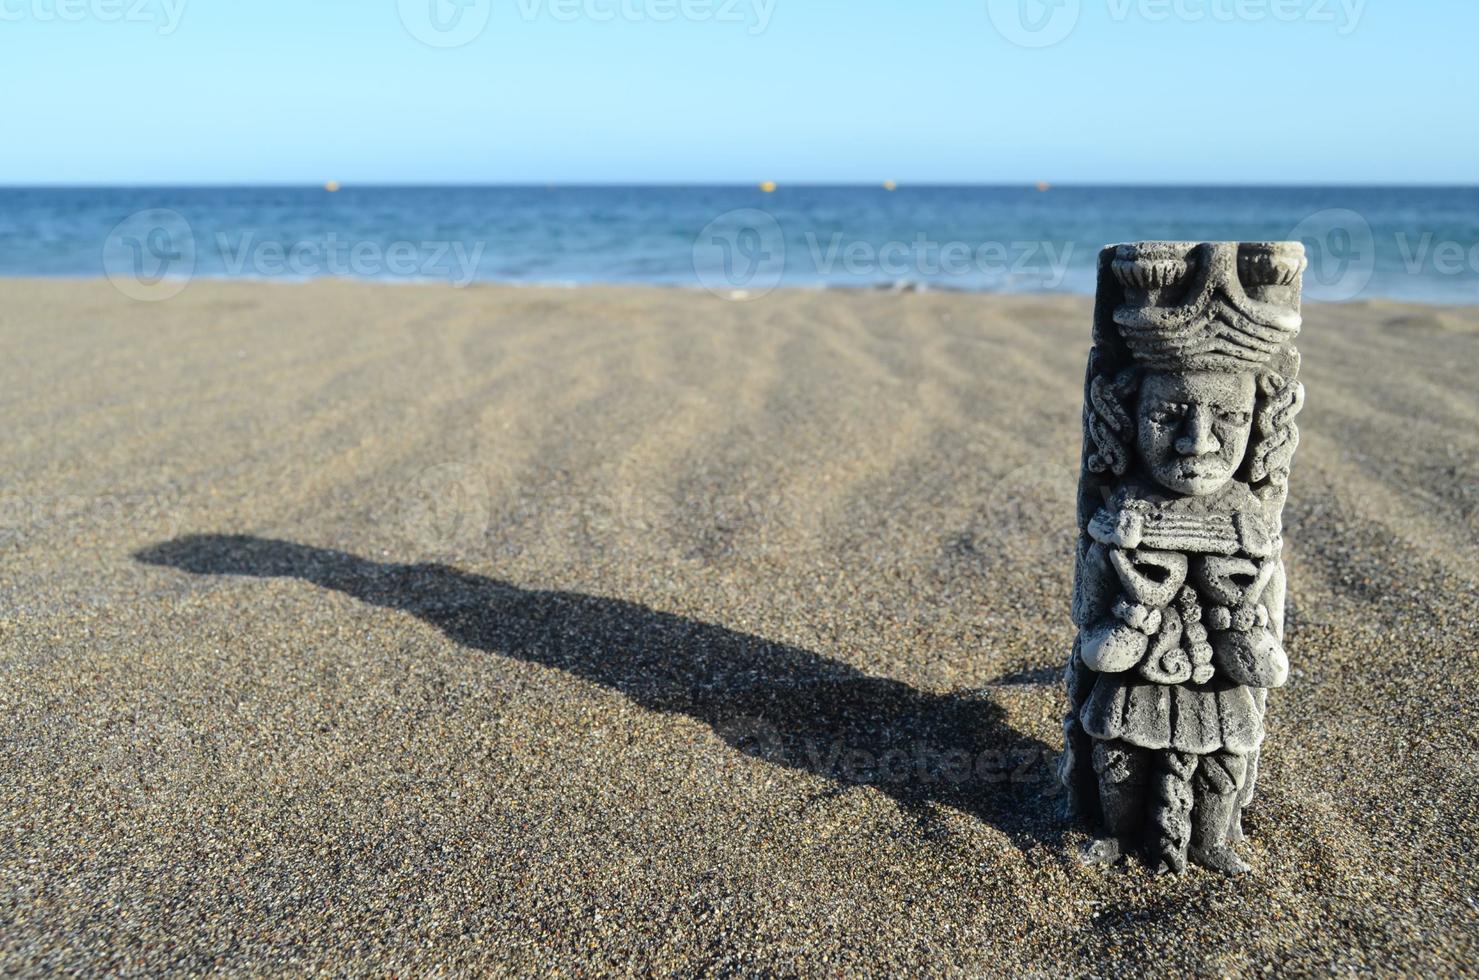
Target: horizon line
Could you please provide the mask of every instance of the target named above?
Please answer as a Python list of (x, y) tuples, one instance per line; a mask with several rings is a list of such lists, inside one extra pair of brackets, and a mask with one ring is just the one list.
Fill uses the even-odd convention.
[[(128, 190), (175, 189), (324, 189), (326, 184), (335, 182), (338, 190), (360, 189), (517, 189), (608, 188), (612, 189), (671, 188), (758, 188), (771, 181), (548, 181), (464, 182), (293, 181), (138, 183), (42, 183), (0, 183), (0, 190)], [(1149, 182), (1009, 181), (909, 181), (905, 180), (853, 181), (774, 181), (777, 190), (788, 188), (883, 188), (890, 182), (896, 191), (908, 188), (947, 188), (1036, 189), (1042, 184), (1048, 189), (1164, 189), (1171, 188), (1204, 189), (1479, 189), (1479, 183), (1418, 182), (1414, 183), (1390, 182), (1202, 182), (1180, 181)]]

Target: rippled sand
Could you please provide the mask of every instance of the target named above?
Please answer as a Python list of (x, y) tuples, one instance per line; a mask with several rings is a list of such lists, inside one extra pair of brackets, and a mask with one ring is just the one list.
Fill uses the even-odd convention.
[(158, 305), (127, 301), (105, 282), (0, 282), (0, 550), (0, 964), (13, 969), (425, 970), (436, 965), (552, 971), (1013, 973), (1471, 968), (1479, 949), (1476, 635), (1479, 631), (1479, 312), (1371, 302), (1308, 309), (1302, 346), (1309, 397), (1289, 508), (1292, 681), (1274, 697), (1259, 798), (1249, 815), (1251, 879), (1079, 868), (1050, 772), (1062, 708), (1082, 374), (1091, 318), (1088, 299), (785, 292), (738, 304), (695, 291), (200, 283)]

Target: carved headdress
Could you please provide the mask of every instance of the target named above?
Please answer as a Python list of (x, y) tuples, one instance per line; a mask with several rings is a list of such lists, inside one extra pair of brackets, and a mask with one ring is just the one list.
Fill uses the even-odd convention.
[(1112, 312), (1120, 337), (1137, 363), (1158, 370), (1247, 372), (1264, 370), (1296, 338), (1302, 322), (1299, 307), (1301, 276), (1307, 265), (1302, 245), (1296, 242), (1264, 243), (1202, 243), (1148, 242), (1115, 246), (1110, 267), (1125, 293)]

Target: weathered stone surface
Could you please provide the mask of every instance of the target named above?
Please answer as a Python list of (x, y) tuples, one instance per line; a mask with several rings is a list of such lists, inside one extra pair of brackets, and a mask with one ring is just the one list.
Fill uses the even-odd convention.
[(1096, 828), (1086, 859), (1109, 862), (1138, 849), (1159, 869), (1182, 871), (1190, 860), (1227, 874), (1249, 870), (1232, 846), (1242, 840), (1241, 813), (1253, 795), (1268, 689), (1283, 685), (1290, 667), (1283, 643), (1285, 579), (1282, 557), (1282, 513), (1304, 391), (1298, 380), (1301, 277), (1307, 261), (1299, 243), (1207, 243), (1145, 242), (1110, 247), (1101, 254), (1094, 334), (1086, 381), (1083, 458), (1078, 503), (1079, 535), (1072, 614), (1079, 632), (1067, 670), (1068, 701), (1062, 774), (1073, 813)]

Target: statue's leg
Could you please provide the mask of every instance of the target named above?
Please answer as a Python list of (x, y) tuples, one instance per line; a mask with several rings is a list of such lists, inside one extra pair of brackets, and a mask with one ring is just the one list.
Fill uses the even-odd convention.
[[(1256, 749), (1248, 755), (1248, 768), (1243, 786), (1238, 795), (1238, 802), (1231, 819), (1227, 837), (1229, 844), (1240, 844), (1244, 838), (1242, 823), (1242, 813), (1252, 800), (1255, 790), (1261, 749)], [(1258, 713), (1258, 718), (1261, 726), (1266, 708), (1267, 689), (1254, 690), (1253, 697)]]
[(1192, 779), (1198, 765), (1198, 756), (1192, 753), (1169, 751), (1157, 753), (1155, 780), (1156, 795), (1153, 804), (1154, 822), (1157, 834), (1156, 847), (1157, 868), (1161, 871), (1185, 871), (1192, 830), (1193, 792)]
[(1112, 863), (1118, 860), (1145, 830), (1145, 794), (1147, 778), (1146, 752), (1121, 741), (1096, 741), (1093, 747), (1093, 766), (1098, 779), (1100, 808), (1102, 820), (1102, 836), (1090, 844), (1084, 853), (1084, 859), (1098, 863)]
[(1246, 872), (1251, 868), (1229, 846), (1228, 835), (1239, 804), (1240, 794), (1245, 784), (1248, 767), (1248, 756), (1225, 752), (1201, 756), (1194, 779), (1195, 803), (1192, 819), (1191, 859), (1204, 866), (1230, 874)]
[(1244, 784), (1237, 797), (1237, 801), (1232, 813), (1226, 837), (1229, 844), (1235, 845), (1240, 843), (1245, 839), (1242, 824), (1242, 813), (1251, 801), (1256, 783), (1260, 751), (1255, 750), (1247, 756), (1248, 762)]

